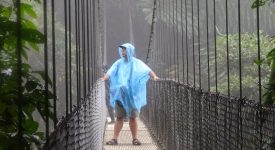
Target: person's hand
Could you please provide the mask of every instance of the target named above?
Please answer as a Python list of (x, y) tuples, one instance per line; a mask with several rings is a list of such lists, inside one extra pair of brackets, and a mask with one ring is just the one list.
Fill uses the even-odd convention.
[(109, 78), (107, 74), (105, 74), (101, 79), (103, 82), (107, 80), (109, 79), (107, 78)]
[(155, 81), (159, 80), (159, 77), (158, 76), (154, 76), (153, 79)]

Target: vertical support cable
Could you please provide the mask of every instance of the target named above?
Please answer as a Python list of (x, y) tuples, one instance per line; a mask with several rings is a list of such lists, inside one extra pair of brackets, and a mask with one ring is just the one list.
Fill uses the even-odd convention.
[(92, 80), (93, 78), (92, 83), (94, 84), (96, 79), (94, 78), (96, 78), (95, 74), (96, 70), (95, 66), (96, 67), (95, 65), (96, 61), (95, 62), (96, 57), (95, 54), (96, 56), (95, 50), (96, 52), (96, 22), (95, 24), (96, 20), (96, 13), (95, 8), (96, 10), (95, 1), (96, 0), (91, 1), (94, 3), (92, 3), (93, 11), (93, 23), (92, 21), (93, 28), (92, 32), (93, 38), (92, 42), (93, 44), (93, 48), (92, 53), (93, 57), (92, 55), (93, 61), (93, 67), (91, 67), (95, 70), (93, 70), (93, 75)]
[(71, 0), (68, 0), (68, 5), (69, 3), (68, 7), (69, 17), (69, 100), (70, 100), (69, 104), (70, 112), (72, 112), (72, 79), (73, 81), (72, 76), (72, 40), (71, 31), (72, 33), (71, 24)]
[(217, 50), (216, 37), (217, 39), (216, 30), (216, 0), (213, 0), (214, 2), (213, 1), (214, 5), (214, 46), (215, 60), (215, 84), (216, 94), (218, 91), (218, 85), (217, 81), (218, 83), (217, 79), (218, 81), (217, 74)]
[(95, 70), (94, 66), (94, 62), (93, 64), (94, 60), (94, 51), (93, 53), (94, 49), (94, 38), (95, 40), (94, 33), (94, 4), (92, 1), (91, 6), (91, 16), (92, 14), (91, 23), (91, 35), (92, 33), (91, 40), (91, 60), (92, 58), (91, 63), (92, 73), (91, 77), (92, 81), (91, 81), (93, 85), (94, 83), (94, 68)]
[(89, 4), (90, 0), (88, 0), (86, 6), (87, 11), (86, 13), (87, 17), (86, 15), (87, 19), (86, 17), (87, 21), (86, 20), (87, 25), (86, 23), (87, 29), (87, 63), (88, 67), (87, 65), (88, 77), (87, 75), (88, 81), (88, 91), (91, 84), (90, 83), (90, 25), (89, 27), (90, 21), (89, 19), (90, 15), (90, 10), (89, 6), (90, 6)]
[[(163, 63), (162, 68), (165, 68), (165, 50), (164, 46), (165, 48), (164, 41), (164, 23), (165, 21), (164, 16), (165, 18), (164, 14), (165, 16), (164, 11), (164, 0), (162, 0), (162, 8), (160, 5), (161, 17), (161, 42), (162, 62)], [(163, 69), (161, 71), (161, 78), (164, 78), (165, 76)]]
[[(169, 53), (168, 51), (169, 47), (168, 43), (166, 43), (165, 47), (166, 47), (165, 53), (166, 51), (165, 57), (166, 59), (165, 60), (166, 68), (168, 68), (165, 72), (165, 79), (169, 78), (169, 63), (168, 64), (169, 57), (168, 53)], [(168, 42), (169, 37), (168, 36), (169, 29), (168, 31), (169, 24), (168, 20), (169, 16), (168, 7), (167, 8), (169, 1), (167, 0), (165, 9), (166, 13), (165, 17), (166, 19), (166, 27), (167, 25), (166, 29), (166, 33), (167, 37), (166, 35), (166, 40), (164, 41)], [(168, 40), (167, 38), (168, 37)]]
[[(43, 4), (44, 18), (44, 59), (45, 75), (45, 108), (46, 124), (46, 128), (45, 126), (46, 134), (46, 141), (48, 141), (49, 135), (49, 118), (48, 101), (48, 90), (49, 92), (48, 85), (49, 81), (48, 80), (48, 48), (47, 31), (47, 0), (43, 0)], [(46, 145), (47, 147), (47, 142)]]
[(151, 49), (152, 45), (154, 32), (154, 28), (156, 20), (155, 18), (156, 12), (156, 0), (154, 0), (153, 11), (152, 20), (150, 34), (149, 38), (148, 49), (146, 59), (146, 64), (150, 63), (149, 62), (149, 59), (151, 51), (152, 47)]
[(196, 83), (195, 85), (196, 81), (196, 77), (195, 76), (196, 72), (196, 68), (195, 65), (196, 67), (195, 60), (195, 51), (194, 44), (195, 46), (194, 39), (194, 9), (193, 11), (194, 7), (193, 0), (191, 0), (191, 8), (192, 6), (191, 10), (192, 9), (191, 13), (192, 23), (192, 47), (193, 53), (192, 51), (193, 55), (193, 86), (196, 87)]
[[(230, 79), (229, 64), (229, 40), (228, 33), (229, 35), (228, 28), (228, 0), (225, 0), (225, 13), (226, 17), (225, 15), (226, 23), (226, 54), (227, 76), (227, 85), (228, 92), (227, 94), (229, 98), (230, 96), (230, 81), (229, 77)], [(228, 143), (230, 136), (231, 138), (231, 133), (230, 131), (231, 127), (230, 123), (229, 125), (227, 125), (227, 114), (229, 108), (227, 107), (226, 106), (225, 112), (226, 112), (224, 116), (225, 116), (225, 124), (224, 122), (225, 133), (226, 137), (225, 138), (227, 142), (226, 141), (225, 147), (228, 147), (229, 145), (229, 141)], [(229, 129), (228, 135), (226, 135), (227, 131), (226, 126), (228, 126)]]
[[(175, 61), (173, 61), (174, 66), (176, 65), (176, 59), (175, 59), (176, 57), (176, 48), (175, 50), (176, 46), (175, 47), (176, 43), (176, 40), (175, 35), (176, 37), (175, 28), (176, 24), (175, 23), (175, 5), (174, 1), (176, 0), (173, 0), (172, 3), (173, 4), (172, 7), (173, 14), (172, 12), (173, 18), (172, 27), (173, 33), (172, 31), (173, 36), (172, 41), (173, 39), (173, 58), (171, 58)], [(174, 67), (174, 72), (175, 72), (174, 75), (174, 80), (176, 80), (177, 76), (176, 77), (177, 72), (177, 68), (176, 70), (177, 67)]]
[(69, 111), (68, 106), (68, 38), (67, 33), (68, 35), (67, 27), (68, 29), (67, 24), (67, 0), (64, 0), (64, 13), (65, 17), (64, 15), (65, 19), (65, 92), (66, 108), (66, 117), (68, 114), (68, 109)]
[[(171, 24), (171, 17), (170, 12), (171, 14), (171, 7), (170, 9), (171, 5), (171, 0), (169, 0), (168, 3), (168, 39), (169, 37), (168, 42), (167, 46), (168, 44), (168, 50), (167, 48), (168, 52), (168, 56), (169, 60), (168, 64), (169, 62), (168, 69), (169, 67), (168, 76), (171, 80), (172, 77), (170, 76), (174, 76), (171, 74), (172, 66), (172, 62), (171, 55), (172, 57), (171, 50), (171, 42), (172, 44), (171, 39), (172, 39), (171, 36), (171, 28), (170, 30)], [(170, 89), (170, 86), (169, 87)]]
[(177, 52), (176, 56), (177, 64), (176, 62), (177, 70), (177, 81), (179, 82), (180, 81), (179, 76), (180, 71), (179, 68), (179, 64), (180, 66), (179, 61), (179, 48), (178, 43), (179, 45), (178, 38), (179, 40), (179, 35), (178, 24), (179, 26), (178, 19), (178, 0), (176, 0), (176, 22), (177, 20), (176, 25), (176, 35), (177, 33), (176, 40), (176, 51), (177, 49), (176, 54)]
[[(199, 67), (198, 65), (199, 69), (199, 87), (201, 90), (201, 52), (200, 45), (201, 47), (200, 43), (201, 45), (200, 40), (200, 5), (199, 0), (197, 0), (197, 18), (198, 24), (197, 22), (198, 28), (197, 26), (198, 34), (198, 51)], [(202, 149), (202, 122), (201, 107), (201, 99), (199, 99), (199, 119), (200, 117), (199, 122), (199, 149)]]
[(227, 61), (227, 84), (228, 92), (228, 96), (230, 96), (230, 73), (229, 66), (230, 68), (229, 59), (229, 35), (228, 37), (229, 33), (228, 20), (228, 0), (226, 0), (226, 9), (225, 7), (226, 13), (226, 51), (227, 57), (226, 55), (227, 59), (226, 57)]
[(22, 49), (22, 27), (21, 20), (22, 22), (21, 13), (21, 0), (17, 0), (16, 3), (16, 8), (17, 10), (16, 15), (17, 39), (17, 46), (16, 50), (17, 56), (17, 87), (18, 93), (17, 97), (18, 109), (18, 122), (17, 126), (18, 130), (18, 143), (19, 147), (23, 148), (23, 143), (22, 139), (23, 135), (23, 129), (22, 124), (23, 118), (22, 103), (22, 99), (21, 99), (23, 95), (22, 84), (22, 78), (21, 80), (22, 74), (22, 59), (21, 55)]
[[(172, 107), (171, 105), (172, 109), (172, 120), (171, 120), (173, 131), (172, 129), (173, 133), (173, 136), (171, 144), (173, 145), (173, 149), (176, 149), (176, 143), (175, 134), (176, 130), (175, 113), (175, 96), (176, 92), (175, 94), (172, 84), (171, 86), (171, 90), (173, 94)], [(173, 58), (171, 58), (175, 61), (173, 62), (174, 66), (176, 66), (176, 45), (175, 47), (176, 42), (175, 29), (176, 25), (175, 20), (176, 19), (175, 16), (175, 0), (173, 0), (172, 2), (173, 20), (172, 25), (173, 29), (172, 27), (173, 33), (172, 31), (173, 35)], [(176, 69), (177, 67), (173, 67), (175, 68), (174, 71), (175, 69), (174, 73), (175, 71), (174, 79), (176, 82), (177, 78), (177, 69)]]
[(86, 37), (85, 22), (85, 2), (84, 0), (80, 0), (82, 1), (82, 7), (81, 5), (82, 14), (81, 12), (82, 18), (82, 45), (83, 43), (82, 47), (83, 47), (82, 51), (83, 71), (83, 95), (85, 98), (86, 94), (86, 84), (87, 86), (86, 79), (86, 40), (85, 35)]
[(57, 120), (56, 103), (57, 99), (56, 90), (56, 64), (55, 60), (56, 62), (55, 54), (56, 56), (55, 51), (55, 10), (54, 6), (55, 8), (54, 0), (52, 0), (51, 5), (52, 3), (52, 11), (51, 9), (52, 15), (51, 13), (52, 17), (52, 55), (53, 63), (52, 61), (53, 69), (53, 96), (54, 94), (53, 101), (53, 117), (54, 129), (56, 129)]
[(78, 15), (78, 11), (79, 1), (77, 0), (75, 0), (75, 22), (76, 38), (76, 68), (77, 84), (77, 106), (79, 106), (80, 93), (79, 90), (80, 89), (79, 82), (79, 62), (78, 58), (80, 57), (78, 57), (79, 53), (78, 52), (79, 46), (78, 46), (79, 44), (78, 39), (79, 41), (79, 36), (78, 25), (79, 27), (78, 23), (78, 19), (79, 19)]
[(199, 59), (198, 57), (199, 61), (199, 86), (201, 89), (201, 57), (200, 42), (200, 9), (199, 0), (197, 0), (197, 11), (198, 17), (197, 15), (198, 23), (198, 30), (197, 28), (198, 32), (198, 52), (199, 56), (198, 54)]
[(209, 25), (208, 21), (209, 23), (208, 18), (208, 0), (206, 0), (206, 23), (207, 29), (206, 27), (207, 37), (207, 64), (208, 68), (207, 66), (208, 74), (208, 93), (210, 90), (210, 67), (209, 60), (210, 62), (209, 49)]
[[(257, 38), (258, 58), (256, 59), (261, 60), (261, 55), (260, 38), (260, 14), (259, 10), (260, 8), (259, 4), (259, 0), (257, 2), (257, 11), (256, 9), (257, 13)], [(261, 85), (262, 87), (261, 80), (261, 67), (262, 66), (258, 65), (258, 74), (259, 90), (259, 98), (260, 114), (260, 118), (262, 118), (262, 104), (261, 106), (262, 102), (262, 92)], [(259, 132), (260, 132), (260, 147), (263, 147), (263, 134), (262, 130), (263, 126), (263, 122), (261, 120)]]
[[(214, 53), (215, 57), (214, 55), (215, 59), (215, 89), (216, 93), (218, 92), (218, 88), (217, 81), (218, 80), (217, 75), (217, 53), (216, 38), (217, 38), (216, 33), (216, 0), (213, 0), (213, 3), (214, 7), (213, 5), (214, 21)], [(217, 125), (217, 116), (218, 116), (217, 105), (218, 98), (216, 95), (215, 104), (215, 121)], [(217, 126), (215, 126), (215, 143), (217, 146), (218, 140)]]
[[(257, 11), (256, 9), (257, 13), (257, 44), (258, 48), (257, 46), (258, 52), (258, 60), (261, 60), (261, 54), (260, 39), (260, 18), (259, 14), (260, 16), (259, 7), (259, 0), (257, 2)], [(258, 74), (259, 90), (259, 104), (262, 104), (262, 91), (261, 76), (261, 67), (262, 66), (258, 65)]]
[(51, 9), (52, 23), (52, 58), (53, 74), (53, 95), (54, 95), (53, 99), (53, 103), (54, 109), (53, 107), (54, 111), (53, 109), (54, 116), (53, 120), (54, 124), (54, 129), (56, 129), (57, 121), (57, 116), (56, 103), (57, 99), (56, 88), (56, 57), (55, 40), (55, 4), (54, 0), (51, 0), (51, 7), (52, 11)]
[[(156, 64), (153, 66), (156, 66), (157, 70), (158, 73), (160, 66), (159, 68), (158, 62), (160, 62), (159, 56), (160, 56), (159, 50), (160, 48), (159, 44), (160, 42), (160, 31), (159, 33), (160, 23), (159, 13), (157, 10), (156, 15), (156, 21), (157, 19), (156, 25), (156, 29), (155, 29), (157, 34), (154, 36), (157, 38), (156, 42), (155, 46), (156, 45), (155, 51), (156, 55), (156, 59), (153, 60), (156, 60)], [(156, 3), (156, 9), (157, 7), (159, 3)], [(156, 84), (153, 85), (156, 86)], [(156, 122), (157, 124), (157, 121)]]
[(240, 98), (242, 98), (242, 68), (241, 70), (242, 66), (242, 60), (241, 55), (242, 49), (241, 45), (242, 47), (241, 42), (241, 15), (240, 0), (238, 0), (238, 28), (239, 44), (239, 77), (240, 83), (239, 81), (240, 85), (239, 83), (240, 91)]
[(82, 14), (81, 10), (82, 6), (82, 0), (78, 0), (78, 34), (79, 32), (78, 37), (78, 46), (79, 44), (78, 49), (78, 64), (79, 72), (78, 70), (79, 82), (79, 103), (81, 100), (83, 92), (82, 83), (82, 79), (83, 77), (81, 73), (83, 68), (81, 65), (82, 64), (81, 62), (82, 58), (81, 60), (82, 43), (83, 38), (82, 37), (83, 34), (82, 29), (82, 16), (81, 18)]
[(186, 54), (186, 70), (187, 68), (186, 72), (187, 84), (189, 84), (189, 74), (188, 76), (189, 72), (189, 65), (188, 67), (189, 63), (188, 56), (189, 55), (188, 50), (189, 49), (188, 46), (188, 22), (187, 18), (188, 18), (187, 14), (188, 16), (187, 11), (187, 0), (185, 0), (185, 30), (186, 36), (185, 34), (186, 42), (186, 50), (185, 48)]
[(89, 14), (90, 12), (90, 23), (89, 21), (90, 30), (89, 32), (91, 33), (90, 40), (89, 40), (91, 44), (90, 45), (90, 61), (91, 65), (90, 68), (92, 69), (89, 69), (91, 73), (89, 77), (90, 79), (90, 83), (91, 81), (90, 85), (94, 84), (93, 83), (93, 79), (92, 78), (93, 74), (93, 70), (92, 66), (93, 68), (92, 59), (93, 61), (92, 57), (93, 45), (93, 26), (92, 22), (93, 22), (92, 12), (93, 6), (92, 8), (92, 3), (91, 0), (89, 6), (90, 4)]
[(183, 77), (182, 78), (183, 83), (185, 80), (185, 61), (184, 50), (183, 46), (184, 48), (184, 37), (183, 39), (184, 35), (183, 22), (183, 0), (181, 0), (181, 12), (180, 10), (181, 14), (181, 29), (182, 35), (181, 33), (182, 41), (181, 39), (182, 46), (181, 44), (182, 52), (182, 71), (183, 69), (182, 73)]
[[(239, 77), (240, 83), (239, 81), (240, 85), (239, 83), (240, 89), (240, 100), (242, 100), (242, 61), (241, 54), (242, 50), (241, 39), (241, 10), (240, 6), (241, 8), (240, 1), (242, 0), (238, 0), (238, 27), (239, 43)], [(238, 104), (240, 105), (239, 108), (239, 131), (240, 129), (239, 133), (240, 139), (237, 141), (241, 141), (240, 144), (240, 149), (243, 149), (243, 143), (242, 130), (243, 132), (242, 127), (242, 101)]]

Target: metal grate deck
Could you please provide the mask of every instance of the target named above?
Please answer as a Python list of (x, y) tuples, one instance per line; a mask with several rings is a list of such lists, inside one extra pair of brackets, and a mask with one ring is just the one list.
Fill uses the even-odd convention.
[(114, 146), (106, 145), (105, 143), (112, 138), (114, 130), (114, 124), (108, 124), (106, 125), (104, 141), (104, 150), (161, 150), (153, 140), (149, 132), (141, 120), (138, 120), (138, 126), (139, 124), (138, 133), (138, 138), (142, 144), (143, 145), (137, 146), (132, 145), (132, 139), (131, 132), (129, 126), (129, 122), (124, 122), (124, 125), (121, 132), (120, 133), (120, 137), (119, 135), (118, 142), (119, 144)]

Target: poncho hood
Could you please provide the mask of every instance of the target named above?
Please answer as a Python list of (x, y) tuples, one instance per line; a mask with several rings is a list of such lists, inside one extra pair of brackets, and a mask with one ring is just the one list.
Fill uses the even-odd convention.
[[(148, 73), (152, 70), (139, 59), (135, 58), (135, 48), (131, 43), (126, 43), (119, 46), (118, 51), (119, 49), (119, 54), (121, 58), (114, 63), (108, 71), (107, 73), (109, 77), (110, 88), (109, 92), (110, 96), (110, 105), (114, 108), (116, 101), (119, 101), (123, 106), (126, 112), (129, 117), (131, 115), (131, 111), (135, 110), (140, 111), (142, 106), (146, 105), (146, 83), (150, 77)], [(127, 61), (122, 55), (122, 48), (120, 47), (125, 47), (127, 52)]]

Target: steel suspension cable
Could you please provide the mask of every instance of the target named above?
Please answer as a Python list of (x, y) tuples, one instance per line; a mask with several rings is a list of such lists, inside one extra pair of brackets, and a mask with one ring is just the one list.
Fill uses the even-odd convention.
[(17, 71), (17, 87), (18, 95), (17, 93), (18, 111), (18, 121), (17, 125), (18, 131), (18, 143), (19, 147), (23, 147), (23, 140), (22, 142), (23, 134), (23, 119), (22, 100), (23, 93), (22, 82), (22, 53), (21, 55), (22, 49), (22, 27), (21, 4), (21, 0), (17, 0), (16, 3), (16, 15), (17, 39), (16, 47), (17, 61), (16, 65)]
[(187, 14), (188, 16), (187, 11), (187, 0), (185, 0), (185, 31), (186, 35), (185, 33), (186, 43), (185, 41), (186, 47), (185, 51), (186, 53), (186, 70), (187, 68), (186, 73), (186, 83), (189, 84), (189, 64), (188, 53), (189, 55), (188, 51), (189, 47), (188, 49), (188, 25), (187, 16), (188, 18)]
[(65, 101), (66, 99), (65, 103), (66, 101), (65, 107), (66, 105), (66, 115), (67, 117), (69, 113), (68, 104), (69, 100), (68, 102), (68, 34), (67, 36), (68, 32), (67, 17), (67, 0), (64, 0), (64, 11), (65, 17), (64, 15), (65, 21)]
[(53, 74), (53, 115), (54, 129), (56, 129), (57, 121), (57, 111), (56, 104), (57, 100), (56, 85), (56, 57), (55, 40), (55, 1), (53, 0), (51, 0), (51, 13), (52, 21), (51, 19), (52, 25), (52, 58)]
[(228, 0), (226, 0), (226, 4), (225, 8), (226, 14), (226, 51), (227, 57), (226, 55), (227, 65), (227, 82), (228, 96), (230, 96), (230, 73), (229, 66), (230, 68), (229, 59), (229, 35), (228, 37), (229, 33), (228, 20)]
[(185, 63), (184, 48), (184, 36), (183, 21), (183, 0), (181, 0), (181, 12), (180, 10), (181, 14), (181, 33), (182, 41), (181, 39), (182, 46), (181, 44), (182, 54), (182, 71), (183, 69), (182, 73), (182, 77), (183, 75), (182, 79), (183, 83), (185, 80)]
[(216, 0), (213, 0), (214, 5), (213, 9), (214, 8), (213, 12), (214, 10), (214, 47), (215, 61), (215, 91), (217, 94), (218, 90), (218, 84), (217, 69), (217, 43), (216, 38), (217, 40), (216, 27)]
[(87, 23), (86, 21), (87, 25), (86, 23), (87, 31), (87, 65), (88, 65), (87, 67), (88, 71), (87, 69), (88, 75), (87, 74), (88, 81), (88, 91), (90, 86), (91, 86), (90, 79), (90, 49), (91, 51), (90, 44), (90, 9), (92, 9), (88, 6), (90, 6), (90, 0), (88, 0), (86, 5), (87, 13), (86, 11)]
[(200, 46), (201, 42), (200, 44), (200, 7), (199, 0), (197, 0), (197, 11), (198, 17), (197, 15), (198, 22), (197, 26), (198, 25), (197, 29), (198, 31), (198, 56), (199, 58), (198, 57), (199, 61), (199, 86), (201, 89), (201, 52), (200, 48), (201, 44)]
[(73, 81), (72, 76), (72, 37), (71, 33), (72, 33), (71, 17), (72, 19), (71, 14), (71, 0), (68, 0), (68, 4), (69, 20), (69, 109), (71, 113), (72, 111), (72, 79)]
[[(260, 20), (259, 3), (261, 2), (257, 1), (258, 5), (257, 3), (258, 6), (256, 12), (257, 19), (256, 17), (257, 25), (257, 44), (258, 48), (257, 46), (258, 54), (257, 59), (260, 60), (261, 60), (261, 45), (260, 41), (261, 43), (260, 34)], [(258, 65), (258, 74), (259, 90), (259, 104), (262, 104), (262, 91), (261, 76), (261, 67), (262, 66)]]
[(93, 76), (92, 79), (93, 79), (92, 83), (94, 84), (96, 79), (94, 78), (96, 78), (95, 75), (95, 63), (96, 55), (95, 57), (96, 53), (95, 52), (96, 48), (96, 44), (95, 46), (96, 40), (96, 35), (95, 37), (96, 31), (96, 23), (95, 25), (96, 17), (95, 11), (96, 7), (95, 4), (95, 0), (92, 1), (93, 3), (92, 2), (93, 6), (92, 4), (93, 12), (93, 24), (92, 22), (93, 28), (93, 33), (92, 31), (93, 37), (93, 41), (92, 39), (93, 47), (93, 52), (92, 50), (93, 54), (92, 52), (93, 57), (92, 55), (93, 59), (93, 70), (94, 68), (93, 72)]
[(156, 6), (157, 0), (154, 0), (153, 9), (152, 21), (151, 26), (149, 39), (148, 48), (146, 59), (146, 64), (150, 63), (149, 62), (149, 59), (152, 48), (151, 49), (152, 45), (154, 32), (154, 28), (156, 20), (155, 18), (156, 16)]
[(172, 39), (173, 43), (173, 57), (172, 57), (174, 61), (170, 64), (173, 64), (175, 72), (173, 77), (175, 81), (177, 77), (176, 73), (177, 75), (177, 67), (175, 66), (176, 64), (176, 58), (175, 60), (176, 56), (176, 45), (175, 47), (176, 40), (175, 35), (176, 37), (175, 28), (176, 24), (175, 23), (175, 0), (172, 0), (172, 5), (173, 3), (172, 8), (173, 12), (172, 13), (172, 18), (173, 16), (172, 21), (172, 29), (173, 33), (172, 31), (173, 37)]
[(86, 95), (87, 84), (86, 79), (86, 37), (85, 22), (85, 0), (81, 0), (82, 4), (81, 7), (82, 13), (81, 11), (82, 19), (82, 59), (83, 71), (82, 69), (83, 73), (83, 97), (87, 96)]
[(192, 26), (192, 47), (193, 53), (192, 51), (193, 57), (193, 61), (192, 59), (193, 63), (193, 85), (195, 88), (196, 84), (195, 86), (196, 81), (196, 77), (195, 76), (196, 72), (195, 57), (195, 51), (194, 44), (195, 46), (194, 35), (194, 7), (193, 0), (191, 0), (191, 8), (192, 6), (191, 10), (192, 8), (191, 14), (192, 22), (191, 20)]
[[(49, 94), (48, 83), (49, 83), (48, 78), (48, 43), (47, 36), (48, 38), (47, 29), (47, 0), (43, 0), (43, 8), (44, 14), (43, 18), (44, 22), (44, 60), (45, 76), (45, 111), (46, 123), (45, 127), (46, 139), (47, 141), (49, 137), (49, 107), (48, 103), (49, 97), (48, 92)], [(46, 144), (47, 146), (47, 143)]]
[[(161, 34), (161, 47), (162, 57), (162, 61), (161, 61), (163, 65), (162, 64), (162, 68), (165, 68), (165, 50), (164, 46), (165, 48), (164, 37), (164, 26), (165, 20), (164, 16), (165, 18), (164, 14), (165, 16), (164, 11), (164, 0), (162, 0), (162, 8), (160, 5), (161, 17), (161, 32), (160, 30)], [(160, 70), (161, 76), (163, 79), (165, 76), (165, 71), (162, 70), (164, 69)]]
[[(258, 48), (257, 46), (258, 54), (257, 59), (260, 60), (261, 60), (261, 48), (260, 41), (261, 43), (260, 38), (260, 14), (259, 10), (260, 4), (259, 3), (261, 2), (257, 1), (256, 19), (257, 23), (257, 44)], [(259, 90), (259, 103), (258, 103), (260, 107), (259, 109), (262, 110), (262, 92), (261, 85), (262, 87), (261, 80), (261, 67), (262, 66), (258, 65), (258, 74)], [(263, 139), (263, 122), (261, 121), (259, 129), (260, 135), (260, 139)], [(263, 144), (263, 140), (260, 141), (260, 146), (258, 147), (263, 147), (264, 143)], [(261, 110), (259, 116), (261, 117), (263, 116), (263, 112)]]
[(176, 35), (177, 33), (176, 40), (176, 58), (177, 62), (176, 63), (177, 69), (176, 73), (177, 71), (177, 79), (178, 83), (180, 80), (179, 75), (180, 73), (179, 64), (180, 66), (179, 61), (179, 45), (178, 38), (179, 40), (179, 35), (178, 24), (179, 26), (178, 17), (178, 0), (176, 0)]
[(210, 65), (209, 61), (210, 63), (209, 48), (209, 21), (208, 17), (209, 19), (208, 14), (208, 0), (206, 0), (206, 26), (207, 26), (206, 28), (207, 32), (206, 30), (207, 34), (207, 70), (208, 74), (207, 72), (208, 78), (208, 92), (210, 92)]
[[(169, 67), (168, 61), (169, 59), (168, 51), (169, 47), (167, 42), (166, 44), (165, 47), (166, 47), (165, 50), (166, 48), (165, 52), (166, 52), (165, 56), (165, 60), (166, 68), (168, 68), (168, 69), (165, 70), (165, 79), (169, 78)], [(165, 6), (166, 10), (165, 8), (166, 16), (165, 14), (166, 18), (165, 16), (166, 20), (166, 31), (165, 29), (166, 35), (166, 42), (168, 41), (169, 37), (168, 36), (169, 29), (168, 31), (169, 24), (168, 22), (169, 18), (168, 5), (169, 1), (166, 1), (166, 8)]]
[(80, 95), (80, 78), (79, 74), (80, 70), (79, 65), (79, 29), (78, 31), (79, 27), (79, 0), (75, 0), (75, 24), (76, 30), (75, 28), (76, 32), (76, 67), (77, 83), (77, 107), (79, 107), (79, 101), (81, 96)]
[[(241, 55), (242, 51), (241, 38), (241, 7), (240, 0), (238, 0), (238, 32), (239, 40), (238, 38), (239, 42), (239, 79), (240, 93), (240, 97), (242, 100), (242, 59)], [(240, 123), (239, 121), (240, 127), (238, 129), (242, 131), (243, 131), (242, 128), (242, 108), (240, 104), (239, 109), (239, 117), (240, 115), (239, 119)], [(243, 149), (243, 137), (242, 132), (238, 132), (240, 133), (239, 137), (240, 135), (240, 139), (242, 142), (240, 144), (240, 149)], [(239, 103), (242, 104), (242, 102)]]

